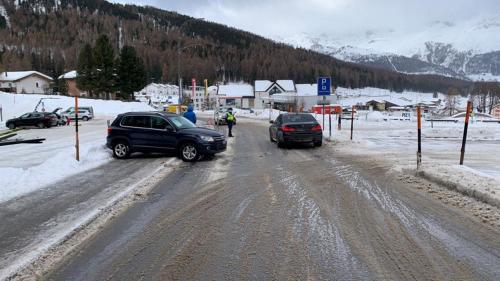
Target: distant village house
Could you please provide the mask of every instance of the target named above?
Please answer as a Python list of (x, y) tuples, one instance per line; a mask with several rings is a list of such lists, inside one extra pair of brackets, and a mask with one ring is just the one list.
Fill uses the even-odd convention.
[(52, 78), (42, 73), (35, 71), (17, 71), (13, 72), (4, 72), (0, 73), (0, 91), (19, 94), (49, 94), (51, 90), (51, 84), (54, 80)]
[(496, 118), (500, 118), (500, 104), (498, 104), (492, 108), (492, 110), (491, 115)]
[(88, 93), (84, 91), (81, 91), (77, 86), (76, 77), (77, 79), (77, 71), (74, 70), (66, 73), (60, 76), (59, 75), (59, 80), (64, 80), (66, 81), (67, 91), (70, 96), (73, 96), (88, 97)]

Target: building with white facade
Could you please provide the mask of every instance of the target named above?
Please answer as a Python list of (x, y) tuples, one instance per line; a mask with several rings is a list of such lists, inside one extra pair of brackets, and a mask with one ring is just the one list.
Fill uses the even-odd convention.
[(144, 88), (140, 91), (134, 93), (135, 100), (153, 105), (159, 108), (165, 105), (172, 104), (179, 104), (179, 95), (178, 86), (175, 85), (151, 83)]
[[(288, 111), (311, 111), (313, 106), (318, 104), (322, 98), (317, 96), (317, 84), (295, 84), (293, 80), (278, 80), (274, 82), (267, 80), (257, 80), (255, 83), (255, 108), (258, 109), (269, 108), (271, 105), (276, 109)], [(336, 97), (333, 95), (327, 98), (333, 103), (336, 102)]]
[(220, 107), (231, 107), (247, 109), (250, 108), (255, 108), (255, 103), (254, 88), (249, 84), (229, 84), (225, 85), (219, 85), (216, 96)]
[[(256, 80), (255, 83), (255, 108), (260, 109), (266, 108), (270, 106), (270, 102), (273, 102), (275, 108), (279, 108), (282, 110), (288, 110), (287, 107), (294, 102), (294, 97), (297, 93), (294, 81), (292, 80), (278, 80), (273, 82), (266, 80)], [(274, 97), (274, 95), (278, 95)]]
[(194, 92), (193, 91), (193, 87), (191, 86), (184, 90), (184, 97), (189, 97), (191, 100), (194, 110), (204, 110), (210, 107), (207, 103), (208, 93), (206, 95), (205, 91), (205, 87), (203, 86), (196, 86)]
[(51, 84), (54, 80), (52, 78), (42, 73), (35, 71), (18, 71), (14, 72), (4, 72), (0, 73), (0, 91), (21, 94), (47, 94), (51, 92)]

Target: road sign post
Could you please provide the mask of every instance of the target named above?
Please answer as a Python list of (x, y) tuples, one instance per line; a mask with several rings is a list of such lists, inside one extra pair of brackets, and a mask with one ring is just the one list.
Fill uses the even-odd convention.
[(326, 96), (323, 96), (322, 111), (323, 123), (322, 127), (324, 131), (325, 128), (325, 106)]
[(322, 104), (323, 124), (322, 128), (325, 129), (325, 112), (326, 96), (331, 96), (331, 78), (329, 77), (319, 77), (317, 83), (317, 90), (318, 96), (323, 96), (323, 99), (321, 103)]

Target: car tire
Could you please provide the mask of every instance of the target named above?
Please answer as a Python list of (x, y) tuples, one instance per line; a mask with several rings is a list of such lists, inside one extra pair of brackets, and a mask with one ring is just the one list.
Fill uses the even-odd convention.
[(285, 148), (286, 146), (284, 142), (280, 142), (278, 138), (276, 141), (278, 148)]
[(40, 121), (37, 125), (38, 128), (41, 129), (45, 128), (45, 124), (41, 122)]
[(200, 154), (198, 149), (195, 143), (191, 142), (186, 142), (188, 143), (183, 143), (180, 147), (179, 151), (181, 159), (186, 162), (194, 162), (198, 160)]
[(16, 128), (15, 124), (13, 123), (9, 123), (8, 126), (9, 129), (12, 130)]
[(125, 159), (129, 157), (130, 153), (130, 149), (129, 144), (123, 141), (118, 141), (120, 142), (116, 142), (113, 146), (113, 156), (118, 159)]
[(317, 147), (321, 147), (322, 145), (322, 141), (317, 141), (319, 142), (314, 142), (314, 146)]
[(84, 122), (85, 120), (85, 122), (89, 120), (90, 119), (86, 116), (85, 115), (82, 119)]

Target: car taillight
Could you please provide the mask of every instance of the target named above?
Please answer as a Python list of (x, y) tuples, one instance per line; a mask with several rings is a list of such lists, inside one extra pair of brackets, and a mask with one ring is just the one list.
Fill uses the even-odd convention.
[(110, 127), (107, 128), (108, 135), (111, 134), (112, 130), (112, 128)]
[(286, 125), (282, 127), (282, 131), (285, 132), (292, 132), (296, 131), (296, 129)]
[(312, 128), (312, 131), (318, 131), (316, 132), (322, 131), (322, 128), (319, 124), (315, 126)]

